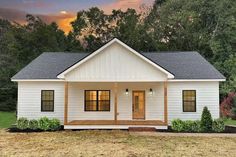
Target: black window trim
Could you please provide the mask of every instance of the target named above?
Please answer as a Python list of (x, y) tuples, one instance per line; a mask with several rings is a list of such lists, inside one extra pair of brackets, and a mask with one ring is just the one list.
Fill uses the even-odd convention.
[[(196, 94), (197, 96), (196, 90), (182, 90), (182, 104), (183, 112), (187, 113), (189, 113), (187, 112), (192, 113), (197, 111), (196, 108), (197, 107), (196, 100)], [(195, 93), (195, 108), (194, 109), (196, 110), (192, 111), (185, 111), (184, 108), (184, 101), (185, 103), (184, 98), (184, 91), (194, 91)]]
[[(84, 111), (89, 112), (110, 112), (111, 106), (111, 91), (109, 90), (84, 90)], [(101, 91), (108, 91), (109, 93), (109, 110), (98, 110), (98, 101), (99, 103), (98, 96), (98, 92)], [(95, 101), (96, 101), (96, 110), (86, 110), (86, 92), (89, 91), (96, 91), (96, 100), (92, 100)], [(100, 100), (103, 101), (108, 101), (106, 100)]]
[[(55, 91), (53, 90), (41, 90), (41, 112), (54, 112), (54, 103), (55, 99), (54, 101), (55, 96), (54, 98)], [(52, 110), (43, 110), (43, 99), (42, 101), (43, 95), (43, 91), (52, 91), (53, 93), (53, 106)], [(44, 99), (44, 101), (45, 101), (45, 100)]]

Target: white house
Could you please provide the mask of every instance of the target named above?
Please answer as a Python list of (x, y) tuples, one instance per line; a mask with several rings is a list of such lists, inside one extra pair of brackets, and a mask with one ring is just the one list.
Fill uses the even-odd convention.
[(92, 53), (68, 53), (58, 52), (44, 53), (34, 60), (14, 76), (12, 80), (18, 82), (18, 103), (17, 105), (18, 117), (25, 117), (29, 119), (37, 119), (44, 116), (57, 118), (60, 119), (65, 129), (126, 129), (130, 127), (154, 127), (158, 129), (166, 129), (168, 124), (174, 119), (179, 118), (183, 120), (193, 120), (200, 119), (203, 108), (206, 105), (214, 118), (219, 118), (219, 82), (225, 80), (225, 77), (219, 72), (197, 52), (138, 52), (133, 49), (119, 40), (115, 38), (94, 52)]

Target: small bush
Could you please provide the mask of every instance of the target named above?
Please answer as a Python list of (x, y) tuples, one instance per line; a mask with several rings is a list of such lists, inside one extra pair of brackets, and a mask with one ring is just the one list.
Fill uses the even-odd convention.
[(184, 131), (185, 127), (184, 129), (184, 122), (183, 121), (179, 119), (175, 119), (174, 121), (173, 119), (171, 126), (174, 131), (180, 132)]
[(192, 131), (195, 132), (201, 132), (202, 131), (201, 128), (201, 121), (197, 120), (195, 121), (193, 121)]
[(50, 121), (47, 117), (43, 117), (41, 118), (40, 118), (38, 122), (39, 128), (40, 129), (45, 131), (50, 130)]
[(183, 121), (184, 125), (184, 131), (187, 132), (194, 132), (194, 125), (195, 125), (194, 121), (188, 120), (187, 121)]
[(203, 132), (211, 132), (212, 130), (212, 125), (213, 121), (211, 115), (211, 114), (207, 107), (204, 107), (201, 117), (201, 128)]
[(38, 128), (38, 121), (36, 120), (30, 120), (29, 123), (29, 128), (33, 130), (37, 130)]
[(177, 120), (173, 120), (172, 123), (172, 129), (177, 132), (201, 132), (201, 122), (197, 120), (198, 121), (190, 121), (192, 120), (183, 121), (179, 119), (175, 119)]
[(225, 129), (225, 125), (223, 119), (216, 119), (215, 121), (214, 119), (212, 126), (212, 130), (215, 132), (223, 132)]
[(59, 130), (60, 128), (60, 121), (57, 119), (54, 118), (50, 120), (50, 122), (49, 129), (53, 131)]
[(28, 128), (29, 122), (27, 119), (28, 118), (21, 117), (23, 118), (19, 118), (17, 121), (17, 128), (21, 130), (24, 130)]
[(226, 96), (228, 97), (225, 97), (220, 105), (220, 112), (222, 117), (230, 118), (234, 118), (236, 116), (236, 112), (235, 112), (236, 110), (232, 110), (235, 106), (236, 108), (236, 94), (235, 92), (231, 92)]

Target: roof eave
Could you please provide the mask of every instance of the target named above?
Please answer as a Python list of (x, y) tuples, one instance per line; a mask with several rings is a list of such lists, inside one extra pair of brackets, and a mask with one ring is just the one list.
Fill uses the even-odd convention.
[(167, 81), (172, 82), (192, 82), (190, 81), (197, 82), (223, 82), (227, 80), (224, 78), (217, 78), (215, 79), (171, 79)]

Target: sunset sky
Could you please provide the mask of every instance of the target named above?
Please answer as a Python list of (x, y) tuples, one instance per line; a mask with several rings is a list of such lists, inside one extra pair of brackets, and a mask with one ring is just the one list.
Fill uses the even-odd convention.
[(36, 15), (42, 18), (45, 22), (49, 23), (53, 21), (57, 22), (60, 28), (67, 32), (71, 29), (70, 22), (74, 20), (76, 15), (76, 11), (85, 10), (91, 7), (98, 7), (108, 14), (114, 9), (120, 9), (125, 10), (128, 8), (133, 8), (139, 11), (139, 7), (143, 4), (147, 5), (151, 5), (154, 0), (0, 0), (0, 18), (2, 18), (17, 22), (23, 24), (25, 23), (25, 17), (26, 13)]

